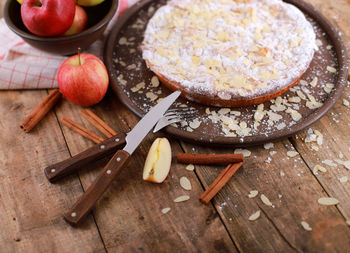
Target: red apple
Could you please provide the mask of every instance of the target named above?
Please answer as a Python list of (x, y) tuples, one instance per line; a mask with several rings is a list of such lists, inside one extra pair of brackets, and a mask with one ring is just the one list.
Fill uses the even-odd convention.
[(34, 34), (40, 36), (54, 36), (63, 34), (72, 25), (75, 13), (75, 5), (74, 0), (24, 0), (21, 6), (21, 14), (22, 20), (27, 29)]
[(75, 14), (73, 22), (71, 26), (64, 34), (65, 36), (77, 34), (83, 31), (86, 27), (88, 23), (88, 19), (86, 11), (81, 7), (80, 6), (76, 6)]
[(82, 106), (90, 106), (95, 104), (102, 100), (107, 91), (109, 80), (107, 70), (103, 62), (97, 57), (88, 53), (79, 54), (72, 56), (63, 62), (58, 71), (57, 78), (59, 88), (62, 94), (70, 101), (75, 104)]

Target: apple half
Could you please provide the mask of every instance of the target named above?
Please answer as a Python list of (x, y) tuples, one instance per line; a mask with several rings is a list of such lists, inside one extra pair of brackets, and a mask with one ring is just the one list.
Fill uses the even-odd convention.
[(157, 138), (151, 146), (146, 159), (143, 172), (143, 180), (152, 182), (157, 183), (162, 183), (166, 178), (170, 170), (172, 157), (171, 148), (169, 141), (165, 138)]

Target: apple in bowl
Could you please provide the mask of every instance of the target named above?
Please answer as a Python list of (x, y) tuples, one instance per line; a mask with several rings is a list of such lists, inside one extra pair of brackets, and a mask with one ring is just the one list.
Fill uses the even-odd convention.
[(84, 106), (91, 106), (100, 102), (107, 92), (109, 81), (107, 69), (102, 61), (94, 55), (89, 53), (84, 53), (80, 54), (80, 49), (78, 54), (70, 57), (62, 63), (58, 71), (57, 78), (58, 85), (61, 92), (69, 101), (77, 105)]
[(77, 34), (81, 32), (87, 27), (88, 23), (88, 17), (86, 11), (81, 7), (77, 5), (76, 4), (75, 14), (72, 25), (70, 27), (64, 34), (66, 36)]
[(75, 14), (76, 7), (75, 6), (74, 0), (23, 0), (21, 7), (21, 16), (23, 23), (27, 29), (35, 35), (48, 37), (49, 36), (57, 36), (62, 34), (66, 32), (71, 26), (73, 22)]

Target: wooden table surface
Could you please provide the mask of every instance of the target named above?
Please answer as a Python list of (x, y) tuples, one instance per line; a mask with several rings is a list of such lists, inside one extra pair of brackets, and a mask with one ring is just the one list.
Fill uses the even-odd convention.
[[(64, 116), (73, 119), (93, 131), (98, 132), (79, 115), (81, 108), (63, 100), (29, 135), (18, 128), (22, 120), (47, 94), (46, 90), (0, 91), (0, 252), (221, 252), (350, 252), (350, 226), (345, 222), (350, 220), (350, 181), (342, 183), (338, 179), (345, 176), (350, 177), (350, 170), (339, 164), (335, 167), (322, 164), (325, 159), (350, 161), (350, 108), (342, 105), (342, 98), (350, 98), (350, 89), (348, 84), (341, 99), (329, 113), (311, 127), (324, 135), (324, 141), (318, 152), (311, 150), (311, 143), (305, 143), (306, 130), (291, 138), (275, 143), (273, 149), (267, 150), (261, 146), (249, 148), (252, 153), (243, 166), (213, 200), (209, 205), (201, 204), (197, 199), (203, 191), (216, 177), (224, 166), (195, 166), (195, 172), (187, 171), (184, 165), (173, 162), (169, 178), (161, 185), (142, 181), (142, 170), (146, 154), (154, 138), (165, 134), (150, 134), (134, 154), (129, 165), (103, 196), (91, 214), (79, 228), (73, 228), (63, 220), (62, 215), (81, 196), (108, 159), (97, 161), (84, 170), (55, 184), (49, 184), (43, 172), (43, 168), (74, 155), (93, 145), (91, 141), (87, 140), (60, 124), (59, 120)], [(127, 132), (140, 120), (119, 102), (110, 91), (103, 101), (91, 109), (116, 130)], [(350, 51), (350, 0), (307, 0), (342, 31), (345, 44)], [(170, 139), (174, 157), (179, 151), (205, 153), (223, 153), (232, 152), (234, 148), (216, 149), (188, 144), (176, 139)], [(337, 206), (324, 206), (317, 203), (318, 198), (329, 196), (340, 200)], [(193, 189), (187, 192), (178, 185), (181, 176), (189, 177)], [(184, 194), (190, 194), (190, 201), (174, 204), (173, 199)], [(312, 171), (316, 164), (324, 166), (328, 171), (314, 175)], [(260, 194), (267, 195), (274, 207), (265, 206), (260, 199)], [(249, 221), (248, 216), (261, 209), (261, 217), (255, 221)], [(288, 157), (286, 152), (295, 148), (300, 154), (294, 158)], [(251, 199), (247, 196), (250, 190), (259, 190), (259, 195)], [(313, 231), (306, 231), (301, 225), (301, 221), (306, 221)], [(163, 215), (161, 209), (170, 206), (172, 211)], [(1, 16), (5, 0), (0, 0)], [(269, 156), (273, 157), (270, 163), (264, 162)], [(272, 150), (277, 152), (272, 156), (268, 153)]]

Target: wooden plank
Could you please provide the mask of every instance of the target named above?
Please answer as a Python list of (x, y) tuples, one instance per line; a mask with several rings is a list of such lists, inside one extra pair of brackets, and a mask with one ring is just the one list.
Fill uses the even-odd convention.
[[(186, 170), (184, 165), (179, 165), (173, 162), (170, 175), (164, 184), (153, 184), (142, 180), (142, 171), (145, 157), (152, 142), (156, 137), (150, 134), (135, 153), (128, 167), (124, 170), (98, 203), (93, 213), (104, 242), (108, 251), (117, 252), (151, 251), (172, 252), (175, 248), (179, 251), (209, 251), (236, 252), (235, 247), (220, 219), (213, 207), (201, 205), (197, 198), (202, 190), (201, 186), (194, 173)], [(135, 115), (119, 103), (113, 94), (108, 94), (104, 101), (93, 108), (94, 112), (104, 120), (118, 132), (122, 131), (129, 132), (129, 126), (134, 126), (139, 120)], [(63, 127), (63, 131), (72, 154), (79, 152), (92, 145), (90, 141), (82, 139), (68, 129)], [(86, 190), (99, 171), (106, 164), (107, 158), (88, 166), (87, 170), (79, 172), (82, 184)], [(58, 112), (59, 118), (65, 116), (71, 118), (96, 132), (79, 114), (80, 108), (69, 103), (64, 103)], [(179, 184), (179, 179), (182, 175), (189, 178), (192, 184), (193, 190), (188, 192), (182, 189)], [(174, 203), (173, 199), (184, 194), (190, 195), (191, 199), (183, 203)], [(181, 150), (175, 140), (171, 140), (174, 155)], [(171, 211), (166, 214), (162, 214), (161, 210), (166, 207), (170, 207)]]
[[(286, 155), (287, 151), (292, 149), (292, 145), (287, 140), (276, 143), (272, 150), (277, 151), (275, 155), (269, 154), (269, 150), (259, 147), (249, 148), (253, 154), (246, 159), (243, 166), (212, 201), (240, 251), (245, 252), (257, 252), (261, 251), (272, 252), (344, 252), (349, 249), (350, 241), (350, 232), (343, 218), (335, 207), (322, 206), (317, 203), (318, 198), (328, 196), (313, 176), (300, 157), (291, 158)], [(196, 172), (206, 188), (218, 175), (224, 167), (206, 166), (196, 166)], [(194, 153), (225, 153), (232, 152), (232, 149), (211, 149), (183, 143), (184, 151)], [(260, 193), (266, 195), (272, 203), (273, 207), (266, 206), (260, 199)], [(249, 221), (247, 217), (261, 209), (261, 217), (255, 221)], [(313, 231), (305, 231), (301, 225), (301, 221), (305, 221), (312, 227)], [(259, 195), (251, 199), (247, 197), (251, 190), (259, 190)], [(270, 163), (265, 162), (270, 157)], [(283, 172), (284, 176), (279, 175)]]
[[(312, 125), (311, 129), (316, 130), (322, 133), (324, 137), (323, 145), (319, 145), (315, 142), (305, 143), (305, 138), (309, 135), (306, 130), (297, 135), (293, 140), (294, 144), (311, 170), (317, 165), (321, 165), (327, 169), (327, 173), (318, 172), (315, 176), (327, 193), (329, 195), (338, 199), (341, 203), (337, 206), (345, 219), (350, 220), (350, 193), (349, 182), (343, 184), (338, 180), (346, 175), (350, 180), (350, 171), (346, 169), (344, 165), (339, 164), (335, 160), (350, 161), (350, 133), (349, 129), (350, 121), (349, 116), (350, 108), (343, 105), (343, 99), (350, 101), (350, 88), (347, 84), (342, 96), (330, 112), (319, 121)], [(325, 1), (308, 0), (330, 20), (333, 25), (339, 28), (342, 32), (343, 39), (349, 52), (350, 49), (350, 32), (348, 28), (350, 25), (350, 1), (336, 0), (331, 2)], [(336, 165), (334, 168), (321, 162), (326, 160), (332, 160)], [(312, 150), (312, 146), (319, 146), (319, 151)]]
[(1, 252), (79, 252), (104, 252), (105, 250), (94, 222), (90, 217), (82, 229), (75, 229), (65, 223), (61, 214), (74, 202), (71, 202), (83, 192), (80, 182), (75, 178), (71, 177), (60, 183), (55, 185), (50, 184), (43, 173), (43, 168), (56, 161), (70, 156), (53, 111), (48, 114), (31, 133), (27, 134), (22, 131), (19, 126), (24, 117), (46, 96), (48, 92), (44, 91), (9, 91), (0, 93), (0, 113), (3, 117), (0, 122), (1, 131), (0, 136), (0, 228)]

